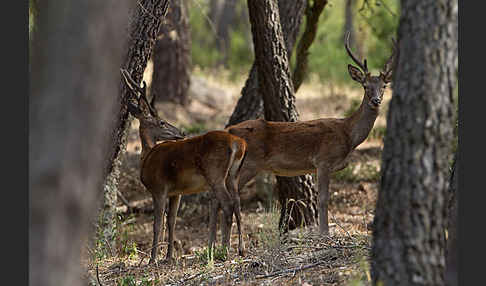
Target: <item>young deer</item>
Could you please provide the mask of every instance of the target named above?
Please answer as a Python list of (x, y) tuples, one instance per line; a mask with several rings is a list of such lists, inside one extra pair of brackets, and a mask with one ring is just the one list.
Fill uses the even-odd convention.
[[(239, 239), (238, 250), (239, 254), (243, 256), (244, 250), (240, 223), (241, 219), (238, 186), (239, 172), (246, 153), (246, 142), (242, 139), (223, 131), (211, 131), (203, 135), (185, 139), (183, 135), (177, 128), (161, 119), (158, 115), (153, 105), (153, 101), (149, 104), (146, 95), (146, 85), (143, 81), (143, 89), (139, 87), (130, 76), (126, 70), (122, 70), (122, 75), (127, 86), (131, 93), (132, 99), (128, 100), (127, 107), (130, 113), (138, 119), (140, 124), (139, 131), (142, 145), (141, 160), (141, 181), (152, 195), (154, 208), (153, 242), (150, 263), (156, 261), (160, 229), (162, 220), (161, 216), (165, 211), (166, 198), (169, 197), (168, 220), (168, 240), (167, 261), (172, 261), (175, 223), (181, 195), (201, 192), (210, 187), (212, 191), (210, 202), (209, 227), (209, 249), (213, 249), (216, 233), (216, 225), (218, 209), (222, 208), (223, 212), (222, 231), (222, 243), (229, 251), (233, 212), (236, 218)], [(176, 141), (166, 141), (158, 144), (155, 142), (164, 140), (178, 140)], [(136, 97), (140, 92), (140, 98)]]
[(240, 176), (239, 187), (241, 188), (261, 171), (271, 172), (279, 176), (295, 176), (317, 172), (317, 187), (319, 195), (318, 209), (320, 234), (329, 234), (328, 218), (329, 178), (331, 173), (345, 168), (347, 164), (346, 159), (351, 152), (366, 139), (372, 128), (377, 117), (385, 88), (392, 78), (392, 65), (395, 53), (395, 41), (392, 54), (386, 63), (382, 72), (377, 76), (372, 76), (368, 70), (365, 59), (363, 64), (353, 55), (349, 48), (349, 32), (345, 41), (345, 48), (351, 58), (361, 69), (349, 64), (348, 69), (351, 78), (361, 84), (364, 89), (364, 95), (361, 105), (353, 114), (346, 118), (325, 118), (307, 121), (295, 122), (272, 122), (261, 119), (245, 121), (225, 129), (230, 133), (245, 139), (248, 145), (248, 155), (243, 164)]

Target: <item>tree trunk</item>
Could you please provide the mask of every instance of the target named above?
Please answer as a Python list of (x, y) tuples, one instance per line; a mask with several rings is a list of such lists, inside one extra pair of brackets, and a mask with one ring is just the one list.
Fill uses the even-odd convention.
[(187, 9), (182, 0), (172, 0), (170, 8), (165, 19), (164, 25), (160, 29), (154, 49), (153, 56), (153, 70), (151, 88), (151, 94), (157, 102), (166, 101), (172, 102), (183, 105), (187, 105), (190, 101), (188, 90), (190, 85), (191, 65), (190, 42), (190, 30)]
[(449, 187), (449, 191), (447, 228), (448, 234), (446, 254), (446, 262), (445, 285), (450, 286), (455, 286), (459, 285), (458, 276), (458, 262), (457, 231), (459, 222), (458, 217), (458, 205), (459, 195), (458, 180), (459, 172), (458, 151), (456, 150)]
[[(287, 53), (287, 48), (284, 41), (277, 3), (275, 0), (248, 0), (250, 20), (255, 52), (255, 61), (258, 72), (258, 92), (263, 98), (265, 119), (273, 121), (295, 121), (299, 118), (294, 104), (295, 100)], [(300, 226), (314, 224), (317, 216), (315, 191), (313, 187), (312, 177), (309, 175), (292, 178), (277, 177), (277, 185), (281, 210), (279, 228), (284, 231)]]
[[(246, 81), (241, 93), (242, 94), (226, 126), (227, 127), (249, 119), (255, 119), (263, 116), (263, 100), (258, 91), (258, 75), (256, 66), (256, 62), (254, 62), (251, 68), (248, 79)], [(278, 0), (279, 9), (279, 13), (281, 20), (281, 27), (283, 34), (288, 57), (290, 59), (299, 32), (303, 14), (306, 6), (306, 0)]]
[(349, 41), (351, 49), (356, 52), (359, 58), (361, 59), (363, 58), (363, 54), (361, 51), (361, 46), (357, 45), (356, 42), (357, 41), (355, 28), (354, 25), (354, 11), (355, 1), (353, 0), (346, 0), (345, 7), (345, 20), (342, 38), (342, 42), (344, 42), (346, 33), (349, 31), (350, 33)]
[(101, 195), (101, 187), (105, 166), (104, 157), (108, 149), (109, 134), (112, 129), (115, 99), (119, 91), (118, 86), (120, 81), (119, 68), (122, 61), (123, 43), (126, 39), (126, 34), (120, 27), (127, 25), (129, 1), (60, 1), (54, 4), (43, 1), (38, 1), (39, 11), (36, 21), (36, 38), (33, 44), (30, 79), (29, 120), (29, 198), (30, 202), (29, 237), (29, 280), (31, 285), (86, 285), (88, 281), (81, 281), (80, 255), (82, 243), (88, 236), (89, 222), (95, 216)]
[(328, 2), (327, 0), (315, 0), (312, 6), (310, 6), (310, 0), (307, 6), (306, 13), (306, 22), (305, 29), (297, 48), (296, 63), (294, 70), (293, 75), (294, 92), (296, 93), (300, 87), (304, 79), (307, 74), (308, 66), (308, 57), (309, 53), (308, 51), (314, 40), (316, 36), (317, 32), (319, 16)]
[[(132, 17), (128, 45), (128, 50), (124, 58), (122, 67), (128, 71), (136, 82), (140, 82), (152, 52), (158, 32), (169, 5), (169, 0), (146, 0), (137, 2), (136, 8)], [(126, 151), (127, 131), (130, 124), (129, 115), (127, 111), (125, 103), (129, 96), (129, 91), (121, 79), (120, 81), (120, 91), (115, 106), (117, 117), (114, 123), (114, 127), (111, 137), (110, 147), (106, 161), (105, 173), (104, 194), (105, 199), (101, 216), (100, 227), (102, 229), (104, 240), (111, 244), (115, 235), (116, 201), (122, 154)], [(118, 77), (121, 73), (117, 71)]]
[(445, 209), (447, 205), (448, 171), (453, 131), (453, 91), (456, 83), (457, 35), (457, 1), (449, 0), (438, 1), (432, 0), (408, 0), (401, 3), (402, 10), (398, 33), (398, 41), (400, 54), (394, 75), (393, 94), (387, 117), (387, 130), (382, 158), (382, 177), (374, 220), (374, 240), (372, 250), (372, 277), (374, 285), (444, 285), (444, 242)]
[(236, 0), (226, 0), (224, 3), (221, 14), (219, 16), (217, 24), (217, 33), (216, 46), (219, 52), (222, 57), (220, 60), (219, 65), (222, 65), (227, 68), (228, 66), (228, 55), (230, 51), (230, 46), (231, 42), (229, 34), (230, 28), (233, 22), (236, 10), (235, 11), (236, 4)]

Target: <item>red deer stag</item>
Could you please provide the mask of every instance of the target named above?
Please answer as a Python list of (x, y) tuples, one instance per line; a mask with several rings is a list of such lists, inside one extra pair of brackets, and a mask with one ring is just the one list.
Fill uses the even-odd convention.
[[(127, 105), (128, 111), (140, 121), (139, 132), (142, 144), (141, 161), (141, 181), (152, 195), (154, 208), (153, 243), (149, 264), (156, 261), (160, 229), (162, 221), (161, 217), (165, 212), (166, 199), (169, 198), (168, 219), (168, 246), (166, 260), (170, 262), (172, 258), (174, 243), (174, 232), (178, 208), (182, 194), (191, 194), (206, 191), (208, 186), (212, 190), (210, 203), (209, 226), (209, 249), (213, 249), (216, 233), (216, 222), (219, 208), (223, 209), (222, 234), (222, 243), (229, 251), (233, 212), (236, 218), (239, 240), (238, 251), (241, 256), (244, 252), (244, 244), (242, 238), (240, 222), (241, 218), (239, 197), (237, 189), (240, 167), (246, 153), (246, 142), (242, 139), (223, 131), (211, 131), (203, 135), (185, 139), (183, 134), (175, 127), (159, 117), (153, 105), (153, 98), (150, 104), (146, 97), (146, 85), (144, 81), (142, 88), (132, 79), (126, 70), (121, 70), (125, 83), (129, 90), (132, 98), (128, 100)], [(139, 99), (136, 93), (140, 93)]]
[(227, 128), (228, 132), (246, 140), (248, 147), (247, 156), (241, 170), (239, 185), (239, 190), (261, 171), (271, 172), (279, 176), (296, 176), (317, 172), (319, 231), (323, 234), (329, 234), (328, 218), (329, 184), (330, 173), (346, 168), (348, 155), (367, 138), (379, 113), (379, 109), (386, 86), (392, 79), (392, 67), (395, 56), (395, 41), (393, 41), (393, 53), (387, 61), (382, 72), (377, 76), (372, 76), (368, 70), (366, 60), (362, 63), (353, 55), (349, 47), (349, 32), (345, 41), (345, 48), (350, 57), (361, 69), (349, 64), (348, 71), (352, 79), (360, 83), (364, 89), (364, 95), (361, 105), (353, 114), (346, 118), (325, 118), (307, 121), (293, 122), (273, 122), (262, 119), (245, 121)]

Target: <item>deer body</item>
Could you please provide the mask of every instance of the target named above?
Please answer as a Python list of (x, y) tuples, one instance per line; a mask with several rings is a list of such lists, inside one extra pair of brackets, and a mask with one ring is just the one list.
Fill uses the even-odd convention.
[[(176, 141), (167, 141), (154, 145), (142, 160), (141, 169), (141, 181), (147, 187), (152, 188), (163, 183), (172, 190), (167, 195), (172, 196), (180, 194), (191, 194), (205, 191), (205, 187), (209, 187), (206, 181), (206, 176), (211, 176), (210, 172), (219, 168), (229, 171), (229, 165), (233, 164), (235, 158), (241, 161), (246, 143), (236, 136), (229, 136), (225, 131), (211, 131), (203, 135)], [(184, 154), (191, 154), (191, 156), (184, 156)], [(219, 154), (227, 154), (223, 157)]]
[(295, 122), (273, 122), (262, 119), (244, 121), (238, 124), (225, 128), (228, 132), (244, 139), (248, 145), (248, 154), (241, 169), (239, 189), (241, 188), (261, 171), (267, 171), (279, 176), (297, 176), (312, 173), (317, 173), (317, 189), (319, 193), (318, 213), (319, 217), (319, 231), (325, 235), (329, 232), (328, 221), (329, 181), (330, 173), (346, 168), (348, 155), (360, 144), (366, 139), (372, 129), (379, 112), (379, 108), (386, 85), (391, 79), (391, 65), (394, 53), (385, 65), (384, 73), (377, 76), (371, 76), (367, 69), (366, 60), (362, 63), (356, 60), (349, 49), (347, 37), (345, 46), (348, 53), (357, 64), (362, 68), (363, 72), (352, 65), (348, 65), (348, 71), (352, 78), (364, 87), (364, 95), (361, 105), (353, 114), (346, 118), (325, 118), (307, 121)]
[[(210, 250), (214, 245), (218, 211), (221, 207), (223, 212), (222, 231), (222, 245), (229, 249), (233, 213), (235, 213), (239, 239), (238, 250), (241, 256), (244, 252), (244, 244), (242, 238), (241, 228), (240, 199), (238, 193), (238, 186), (239, 172), (246, 153), (246, 142), (242, 139), (223, 131), (211, 131), (206, 134), (186, 139), (184, 135), (175, 127), (159, 118), (153, 105), (153, 101), (149, 104), (145, 94), (145, 86), (140, 89), (126, 71), (122, 70), (122, 74), (128, 87), (138, 105), (128, 102), (127, 107), (130, 113), (140, 121), (139, 132), (142, 144), (141, 163), (141, 181), (152, 196), (154, 208), (153, 243), (149, 264), (156, 260), (159, 241), (159, 236), (162, 225), (162, 216), (165, 212), (167, 198), (169, 199), (168, 214), (168, 238), (167, 261), (171, 261), (173, 253), (175, 223), (181, 195), (211, 190), (209, 212), (209, 237), (208, 244)], [(136, 93), (140, 93), (140, 98), (136, 98)], [(156, 141), (165, 141), (157, 144)]]

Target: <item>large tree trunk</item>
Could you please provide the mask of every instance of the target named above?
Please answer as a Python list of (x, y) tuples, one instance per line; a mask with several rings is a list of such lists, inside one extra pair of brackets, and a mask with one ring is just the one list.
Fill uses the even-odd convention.
[[(288, 49), (284, 41), (277, 3), (275, 0), (248, 0), (249, 13), (255, 52), (255, 61), (258, 72), (258, 92), (263, 98), (265, 119), (273, 121), (297, 121), (298, 115), (295, 105), (294, 90), (290, 74), (289, 62), (287, 54)], [(317, 217), (315, 192), (311, 175), (292, 178), (277, 177), (277, 186), (281, 208), (281, 213), (279, 225), (280, 229), (285, 231), (300, 226), (314, 224)]]
[(37, 34), (32, 50), (30, 97), (29, 102), (29, 189), (30, 211), (29, 228), (29, 285), (86, 285), (87, 281), (81, 281), (80, 257), (82, 241), (87, 238), (90, 220), (96, 215), (105, 164), (103, 159), (107, 151), (109, 132), (112, 127), (115, 100), (119, 92), (118, 87), (120, 79), (119, 68), (122, 61), (123, 43), (126, 39), (126, 33), (120, 28), (127, 25), (129, 1), (60, 1), (54, 4), (43, 1), (38, 1)]
[[(141, 81), (145, 69), (152, 52), (158, 32), (169, 5), (169, 0), (146, 0), (137, 2), (136, 9), (132, 16), (131, 25), (129, 32), (128, 49), (123, 61), (122, 67), (128, 71), (137, 83)], [(105, 240), (112, 244), (115, 235), (116, 201), (122, 154), (126, 151), (127, 132), (130, 120), (125, 103), (129, 96), (129, 91), (124, 83), (120, 79), (120, 94), (118, 95), (115, 108), (117, 116), (114, 123), (114, 127), (111, 137), (110, 147), (105, 165), (104, 202), (100, 224), (103, 234)]]
[(454, 159), (449, 187), (448, 211), (447, 228), (448, 234), (446, 254), (446, 260), (445, 285), (450, 286), (455, 286), (459, 285), (458, 276), (458, 250), (457, 243), (458, 237), (457, 231), (459, 222), (458, 217), (458, 211), (459, 189), (458, 183), (459, 169), (458, 151), (456, 150), (455, 158)]
[(183, 105), (187, 105), (190, 101), (188, 90), (190, 85), (191, 66), (190, 37), (189, 25), (187, 8), (182, 0), (172, 0), (169, 10), (165, 19), (165, 24), (160, 30), (155, 45), (153, 55), (153, 70), (151, 88), (151, 94), (157, 102), (164, 101), (169, 101)]
[(456, 82), (457, 36), (457, 0), (408, 0), (401, 3), (402, 10), (398, 33), (398, 38), (400, 54), (395, 71), (393, 94), (387, 117), (387, 130), (382, 158), (382, 178), (374, 220), (374, 238), (372, 250), (372, 273), (373, 283), (377, 285), (444, 285), (444, 231), (448, 186), (448, 171), (453, 131), (453, 92)]
[[(233, 112), (226, 126), (227, 127), (249, 119), (255, 119), (263, 116), (263, 100), (258, 91), (258, 74), (255, 60), (252, 66), (247, 80), (242, 90), (241, 95)], [(290, 60), (299, 32), (303, 14), (306, 6), (306, 0), (278, 0), (279, 9), (279, 13), (281, 20), (281, 26), (282, 30), (288, 57)]]

